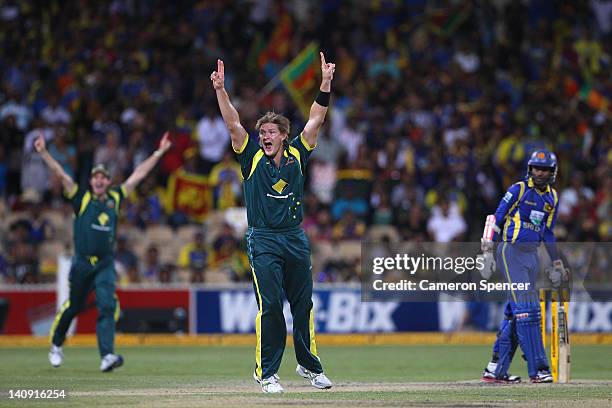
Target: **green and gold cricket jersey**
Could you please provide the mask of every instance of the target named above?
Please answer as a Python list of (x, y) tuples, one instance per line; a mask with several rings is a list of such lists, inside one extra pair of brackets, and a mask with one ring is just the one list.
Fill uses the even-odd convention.
[(74, 243), (76, 255), (101, 257), (113, 254), (116, 234), (120, 204), (126, 196), (124, 186), (109, 188), (103, 200), (96, 199), (92, 192), (88, 189), (77, 187), (67, 195), (71, 202), (75, 213), (74, 226)]
[(244, 191), (247, 210), (248, 226), (256, 228), (285, 229), (299, 226), (303, 218), (303, 188), (306, 166), (309, 156), (314, 147), (309, 146), (302, 134), (289, 142), (289, 147), (284, 150), (280, 165), (277, 169), (273, 160), (267, 157), (261, 147), (248, 135), (240, 149), (236, 152), (244, 180)]

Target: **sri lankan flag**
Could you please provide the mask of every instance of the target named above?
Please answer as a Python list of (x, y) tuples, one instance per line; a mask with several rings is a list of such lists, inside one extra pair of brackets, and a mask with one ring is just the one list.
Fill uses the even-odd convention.
[(279, 64), (285, 61), (289, 53), (292, 33), (292, 22), (291, 18), (287, 12), (283, 12), (273, 32), (267, 45), (261, 51), (258, 57), (258, 66), (263, 69), (270, 63), (277, 63)]
[(318, 44), (312, 42), (295, 57), (280, 73), (280, 79), (288, 91), (291, 97), (298, 107), (304, 119), (308, 119), (310, 108), (316, 95), (318, 87), (317, 78), (320, 62), (318, 55)]
[(169, 176), (166, 198), (166, 208), (169, 214), (178, 211), (186, 215), (191, 219), (198, 222), (204, 221), (213, 207), (213, 195), (212, 188), (207, 177), (185, 171), (181, 167)]

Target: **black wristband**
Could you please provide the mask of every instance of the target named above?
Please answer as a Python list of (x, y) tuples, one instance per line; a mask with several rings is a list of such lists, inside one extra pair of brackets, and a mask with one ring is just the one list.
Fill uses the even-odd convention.
[(330, 92), (324, 92), (319, 90), (318, 94), (315, 100), (315, 102), (322, 106), (326, 107), (329, 105), (330, 97)]

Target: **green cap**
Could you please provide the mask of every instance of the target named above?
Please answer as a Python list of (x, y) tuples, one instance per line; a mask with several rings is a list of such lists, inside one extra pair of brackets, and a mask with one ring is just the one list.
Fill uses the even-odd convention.
[(97, 173), (101, 173), (107, 177), (107, 178), (111, 178), (110, 173), (104, 164), (96, 164), (98, 165), (94, 166), (91, 172), (91, 176), (93, 176)]

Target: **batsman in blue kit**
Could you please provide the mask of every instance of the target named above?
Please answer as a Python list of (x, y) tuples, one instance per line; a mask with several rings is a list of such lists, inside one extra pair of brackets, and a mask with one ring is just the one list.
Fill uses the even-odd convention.
[[(495, 213), (495, 223), (494, 227), (498, 240), (496, 265), (508, 283), (530, 283), (529, 290), (523, 291), (511, 291), (504, 307), (504, 318), (501, 323), (493, 349), (493, 356), (483, 373), (482, 380), (486, 382), (507, 383), (517, 383), (521, 381), (520, 377), (509, 375), (508, 370), (517, 347), (519, 344), (527, 362), (530, 381), (536, 383), (549, 383), (553, 381), (549, 368), (540, 328), (541, 314), (536, 283), (539, 266), (537, 249), (543, 241), (553, 263), (548, 275), (554, 287), (558, 287), (562, 279), (567, 279), (567, 272), (557, 250), (553, 231), (557, 217), (559, 201), (557, 191), (551, 187), (555, 180), (557, 171), (557, 157), (551, 152), (544, 150), (537, 150), (531, 155), (525, 180), (513, 184), (504, 195)], [(483, 239), (482, 247), (485, 257), (493, 259), (494, 243)]]
[(288, 118), (270, 111), (257, 121), (256, 128), (259, 132), (259, 143), (252, 139), (241, 125), (238, 113), (230, 101), (224, 86), (224, 61), (218, 60), (217, 70), (210, 75), (222, 116), (229, 130), (233, 149), (241, 166), (248, 222), (247, 241), (248, 256), (251, 265), (258, 308), (256, 320), (256, 349), (254, 378), (266, 393), (280, 393), (284, 391), (277, 376), (285, 346), (287, 332), (283, 311), (283, 291), (287, 297), (293, 317), (293, 337), (297, 363), (296, 373), (309, 380), (314, 387), (321, 389), (331, 388), (332, 383), (325, 375), (316, 349), (312, 296), (313, 287), (309, 243), (301, 224), (303, 216), (303, 190), (305, 173), (309, 155), (316, 145), (318, 131), (324, 121), (328, 107), (335, 64), (326, 62), (323, 53), (320, 53), (322, 77), (319, 93), (311, 107), (308, 121), (299, 136), (289, 142), (290, 124)]

